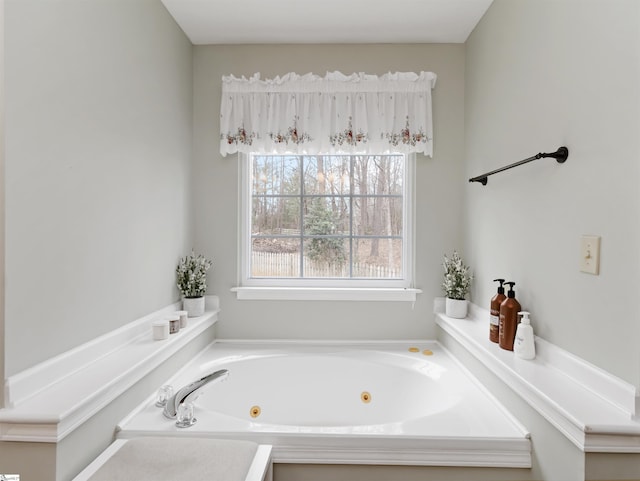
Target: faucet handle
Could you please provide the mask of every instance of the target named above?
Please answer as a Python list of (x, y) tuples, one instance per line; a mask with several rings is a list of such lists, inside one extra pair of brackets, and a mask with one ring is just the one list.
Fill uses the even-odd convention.
[(191, 426), (196, 423), (194, 404), (191, 402), (185, 402), (180, 404), (177, 410), (177, 415), (176, 426), (180, 428), (186, 428)]
[(156, 398), (155, 407), (164, 407), (167, 403), (169, 399), (173, 396), (174, 392), (172, 385), (164, 385), (158, 389)]

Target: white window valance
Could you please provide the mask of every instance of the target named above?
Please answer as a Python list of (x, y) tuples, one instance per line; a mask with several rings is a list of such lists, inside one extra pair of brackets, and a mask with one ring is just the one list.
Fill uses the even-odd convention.
[(339, 72), (332, 72), (323, 77), (309, 73), (304, 75), (289, 73), (281, 77), (262, 80), (258, 72), (249, 79), (225, 75), (222, 79), (222, 93), (220, 117), (220, 151), (222, 155), (239, 152), (248, 153), (387, 153), (391, 152), (422, 153), (431, 156), (433, 144), (431, 91), (436, 81), (436, 74), (429, 72), (412, 73), (408, 72), (390, 73), (380, 76), (357, 73), (346, 75)]

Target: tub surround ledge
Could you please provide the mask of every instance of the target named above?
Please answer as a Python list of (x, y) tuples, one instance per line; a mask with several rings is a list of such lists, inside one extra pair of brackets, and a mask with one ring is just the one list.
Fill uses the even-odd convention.
[(6, 379), (4, 387), (5, 408), (0, 410), (0, 441), (11, 441), (57, 443), (165, 361), (217, 322), (219, 310), (218, 296), (206, 296), (207, 310), (203, 316), (189, 319), (188, 327), (162, 341), (153, 341), (151, 322), (182, 308), (178, 302), (136, 320), (122, 327)]
[(437, 298), (434, 303), (435, 322), (440, 328), (489, 369), (582, 451), (594, 453), (640, 453), (640, 423), (637, 408), (640, 404), (640, 394), (634, 386), (599, 368), (536, 336), (535, 340), (537, 356), (534, 360), (518, 359), (513, 352), (500, 349), (498, 345), (489, 340), (489, 311), (471, 303), (467, 319), (454, 319), (444, 315), (444, 298)]

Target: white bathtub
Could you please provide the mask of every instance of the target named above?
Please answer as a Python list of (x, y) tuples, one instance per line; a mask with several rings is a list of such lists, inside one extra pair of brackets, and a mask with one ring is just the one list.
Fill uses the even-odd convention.
[(236, 342), (215, 342), (168, 382), (177, 388), (218, 369), (228, 369), (227, 380), (207, 386), (195, 404), (197, 423), (189, 428), (177, 428), (173, 421), (165, 419), (151, 397), (118, 425), (118, 438), (127, 438), (144, 435), (201, 436), (250, 440), (273, 445), (274, 462), (289, 462), (518, 467), (531, 467), (529, 433), (440, 345), (432, 341), (346, 344), (254, 343)]

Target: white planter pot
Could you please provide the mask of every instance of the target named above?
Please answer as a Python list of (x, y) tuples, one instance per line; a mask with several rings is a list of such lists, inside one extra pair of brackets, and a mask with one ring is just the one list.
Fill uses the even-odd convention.
[(183, 297), (183, 310), (188, 311), (188, 317), (198, 317), (203, 315), (205, 310), (205, 300), (204, 296), (200, 297), (191, 298)]
[(468, 300), (461, 300), (451, 299), (447, 297), (446, 299), (445, 314), (449, 317), (461, 319), (465, 318), (467, 316)]

